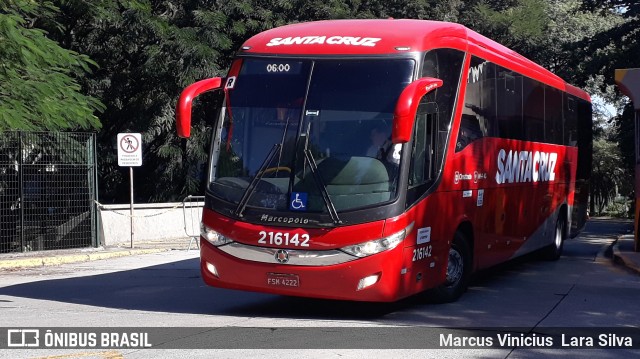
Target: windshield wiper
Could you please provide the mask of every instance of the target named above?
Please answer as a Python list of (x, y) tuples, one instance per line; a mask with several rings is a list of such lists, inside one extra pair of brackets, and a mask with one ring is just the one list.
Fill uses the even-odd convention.
[(276, 142), (268, 154), (266, 158), (258, 170), (258, 171), (249, 185), (243, 194), (243, 195), (237, 206), (235, 213), (238, 217), (242, 217), (247, 204), (251, 196), (255, 191), (257, 185), (264, 175), (265, 171), (274, 158), (275, 154), (281, 152), (282, 145)]
[(339, 217), (334, 205), (328, 193), (327, 188), (322, 179), (319, 173), (315, 159), (311, 151), (307, 147), (304, 150), (305, 159), (308, 164), (314, 179), (321, 193), (323, 200), (331, 218), (335, 226), (342, 223)]

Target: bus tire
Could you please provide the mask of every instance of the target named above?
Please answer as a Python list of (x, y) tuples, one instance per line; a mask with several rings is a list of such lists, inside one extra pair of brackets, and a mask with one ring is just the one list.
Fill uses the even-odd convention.
[(566, 235), (566, 222), (563, 215), (559, 215), (556, 224), (553, 236), (553, 243), (549, 245), (543, 249), (543, 258), (550, 261), (554, 261), (559, 259), (562, 253), (563, 249), (564, 242)]
[(454, 236), (449, 252), (449, 256), (447, 264), (447, 271), (445, 283), (431, 290), (428, 294), (436, 303), (448, 303), (456, 301), (466, 291), (472, 270), (472, 261), (470, 247), (465, 235), (461, 231), (457, 231)]

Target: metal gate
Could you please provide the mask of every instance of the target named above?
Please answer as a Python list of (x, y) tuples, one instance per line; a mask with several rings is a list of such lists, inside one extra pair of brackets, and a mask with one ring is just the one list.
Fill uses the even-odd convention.
[(0, 253), (49, 250), (97, 246), (97, 218), (96, 209), (97, 191), (96, 136), (92, 133), (28, 132), (0, 132)]

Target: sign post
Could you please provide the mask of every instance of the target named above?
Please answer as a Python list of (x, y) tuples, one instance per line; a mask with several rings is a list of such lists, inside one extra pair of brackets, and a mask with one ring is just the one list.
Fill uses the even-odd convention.
[(118, 165), (124, 167), (129, 167), (130, 181), (130, 229), (131, 227), (130, 247), (133, 248), (134, 234), (134, 202), (133, 167), (138, 167), (142, 165), (142, 141), (140, 133), (120, 133), (117, 135), (118, 157)]

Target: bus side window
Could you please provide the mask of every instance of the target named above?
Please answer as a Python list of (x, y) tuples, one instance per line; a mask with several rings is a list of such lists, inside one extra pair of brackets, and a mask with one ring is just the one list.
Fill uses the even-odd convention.
[(563, 144), (563, 138), (564, 126), (562, 117), (563, 115), (563, 95), (561, 91), (552, 87), (545, 85), (544, 115), (545, 121), (545, 142), (555, 144)]
[(564, 144), (567, 146), (577, 146), (577, 132), (578, 124), (577, 126), (578, 118), (577, 107), (575, 98), (571, 95), (565, 94), (564, 97), (564, 102), (565, 104), (563, 113), (564, 117)]
[[(496, 66), (492, 63), (480, 58), (474, 56), (471, 60), (468, 77), (468, 82), (465, 95), (465, 106), (461, 120), (460, 131), (467, 128), (471, 132), (476, 134), (473, 140), (484, 137), (498, 137), (497, 101), (496, 78)], [(461, 143), (459, 147), (456, 142), (456, 152), (462, 149), (467, 144)]]
[(496, 65), (497, 75), (496, 97), (497, 101), (497, 117), (500, 137), (508, 139), (525, 140), (523, 130), (522, 111), (523, 113), (522, 88), (522, 76), (508, 69)]
[(483, 133), (480, 127), (480, 123), (476, 117), (472, 115), (463, 114), (461, 120), (460, 127), (457, 139), (456, 146), (456, 152), (460, 151), (475, 140), (483, 137)]

